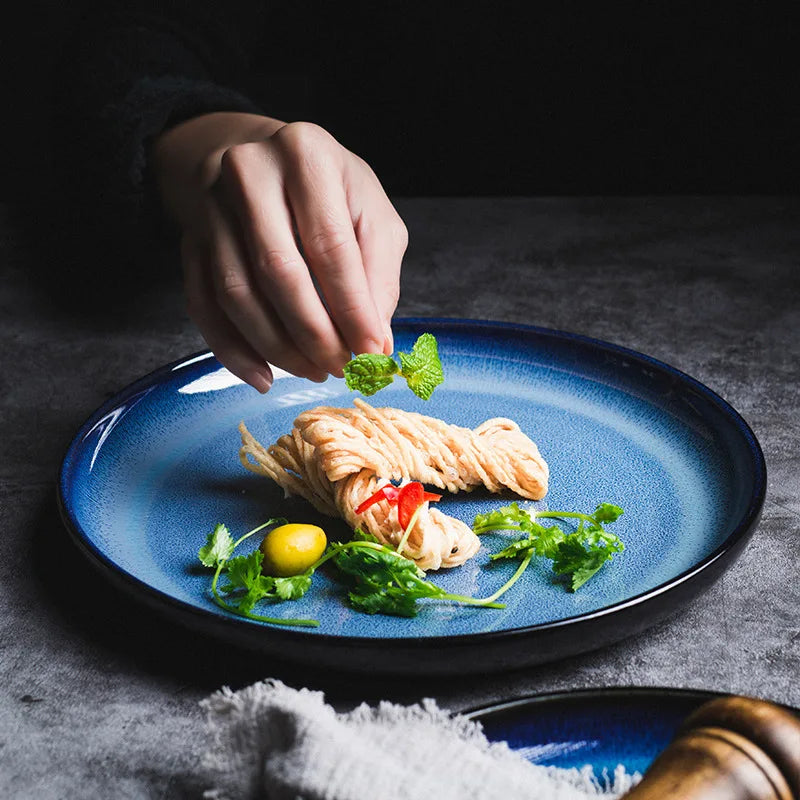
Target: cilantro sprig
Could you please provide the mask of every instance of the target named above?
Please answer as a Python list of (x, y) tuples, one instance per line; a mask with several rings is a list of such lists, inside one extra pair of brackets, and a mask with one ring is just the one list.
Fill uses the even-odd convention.
[(405, 378), (410, 389), (423, 400), (428, 400), (436, 387), (444, 381), (444, 374), (438, 352), (438, 343), (431, 333), (423, 333), (418, 338), (409, 353), (398, 352), (399, 364), (390, 356), (382, 354), (359, 354), (344, 366), (345, 381), (348, 388), (361, 393), (369, 397), (393, 382), (395, 374)]
[(417, 601), (428, 598), (455, 602), (468, 605), (496, 608), (505, 608), (504, 604), (495, 603), (494, 598), (481, 599), (452, 593), (425, 579), (425, 574), (413, 561), (382, 545), (368, 533), (357, 529), (351, 542), (336, 546), (333, 555), (334, 563), (349, 585), (348, 600), (354, 609), (370, 614), (386, 614), (398, 616), (413, 617), (418, 613)]
[[(254, 612), (257, 603), (275, 603), (300, 599), (310, 590), (316, 570), (331, 561), (347, 591), (348, 605), (364, 613), (413, 617), (419, 612), (419, 600), (438, 600), (479, 607), (502, 609), (506, 605), (496, 602), (519, 578), (535, 556), (552, 559), (554, 572), (566, 579), (570, 590), (575, 591), (594, 575), (615, 554), (625, 549), (622, 541), (603, 527), (618, 519), (624, 510), (610, 503), (600, 503), (592, 514), (561, 511), (527, 511), (512, 503), (499, 509), (476, 516), (473, 528), (477, 535), (500, 530), (518, 531), (524, 535), (491, 556), (489, 560), (518, 559), (520, 563), (511, 578), (489, 597), (478, 598), (452, 593), (425, 578), (425, 574), (413, 561), (381, 543), (369, 533), (357, 529), (350, 541), (330, 543), (321, 557), (303, 573), (288, 577), (265, 576), (262, 571), (263, 556), (259, 548), (246, 555), (234, 556), (235, 549), (249, 538), (268, 527), (286, 524), (286, 519), (273, 518), (234, 540), (225, 524), (217, 524), (198, 553), (199, 560), (214, 571), (210, 590), (214, 602), (226, 611), (251, 619), (278, 625), (316, 627), (320, 623), (315, 619), (273, 617)], [(564, 530), (565, 520), (578, 520), (574, 531)], [(552, 519), (560, 523), (544, 526), (538, 519)]]
[[(258, 549), (245, 556), (233, 556), (235, 549), (244, 541), (265, 528), (287, 523), (285, 519), (271, 519), (234, 541), (225, 525), (217, 524), (198, 554), (202, 564), (215, 570), (211, 586), (211, 593), (215, 603), (227, 611), (247, 618), (280, 625), (314, 627), (320, 625), (316, 619), (276, 618), (256, 613), (252, 610), (261, 601), (279, 602), (299, 599), (310, 589), (314, 573), (329, 560), (338, 570), (349, 589), (347, 597), (352, 608), (366, 613), (413, 617), (419, 612), (417, 602), (422, 599), (433, 599), (491, 608), (505, 608), (494, 597), (482, 599), (451, 593), (425, 579), (425, 574), (415, 563), (380, 543), (368, 533), (357, 530), (350, 542), (329, 544), (324, 554), (302, 574), (289, 577), (275, 577), (264, 575), (261, 570), (263, 555)], [(224, 573), (228, 582), (220, 587), (219, 580)]]
[[(277, 618), (254, 613), (253, 609), (258, 602), (264, 600), (280, 601), (300, 599), (312, 585), (309, 573), (288, 577), (265, 576), (261, 570), (263, 555), (258, 549), (245, 556), (233, 556), (235, 549), (246, 540), (268, 527), (287, 524), (284, 518), (272, 518), (234, 541), (225, 525), (219, 523), (208, 536), (206, 544), (198, 552), (199, 559), (206, 566), (215, 569), (211, 586), (212, 597), (217, 605), (230, 612), (247, 618), (280, 625), (315, 627), (320, 624), (316, 620), (292, 618)], [(219, 587), (219, 579), (224, 572), (228, 582)], [(224, 598), (220, 592), (230, 596), (230, 600)]]
[[(504, 586), (504, 592), (516, 581), (535, 556), (552, 560), (554, 573), (565, 578), (569, 589), (574, 592), (599, 571), (601, 567), (616, 554), (624, 550), (624, 543), (615, 535), (603, 527), (617, 520), (624, 510), (610, 503), (600, 503), (592, 514), (558, 511), (527, 511), (513, 503), (497, 510), (476, 516), (473, 526), (476, 535), (498, 530), (516, 530), (526, 535), (489, 557), (493, 561), (504, 559), (520, 559), (521, 563), (511, 580)], [(543, 526), (536, 519), (578, 520), (575, 531), (567, 532), (559, 525)]]

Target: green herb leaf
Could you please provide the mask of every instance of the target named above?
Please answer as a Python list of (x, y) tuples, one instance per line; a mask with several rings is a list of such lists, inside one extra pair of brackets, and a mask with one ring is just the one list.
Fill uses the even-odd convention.
[(594, 575), (613, 554), (612, 550), (600, 546), (584, 545), (577, 536), (573, 535), (566, 538), (559, 546), (553, 562), (553, 569), (556, 574), (568, 576), (571, 590), (575, 591)]
[(273, 591), (276, 598), (282, 600), (297, 600), (304, 596), (311, 586), (313, 576), (309, 573), (303, 573), (296, 576), (271, 578), (273, 585)]
[(240, 610), (250, 611), (259, 600), (267, 599), (279, 601), (295, 600), (303, 597), (310, 587), (312, 580), (312, 573), (302, 573), (296, 576), (280, 577), (267, 576), (260, 573), (263, 556), (259, 549), (246, 556), (240, 556), (229, 560), (227, 576), (230, 583), (220, 588), (227, 594), (244, 589), (245, 593), (239, 603)]
[(529, 514), (521, 509), (517, 503), (514, 502), (508, 505), (492, 511), (476, 515), (472, 528), (477, 535), (495, 530), (504, 530), (517, 529), (529, 532), (532, 528), (533, 522)]
[(238, 603), (238, 610), (248, 614), (259, 601), (269, 596), (273, 592), (272, 579), (261, 574), (261, 565), (263, 556), (259, 549), (246, 556), (239, 556), (231, 559), (228, 563), (227, 576), (230, 582), (222, 587), (222, 591), (229, 594), (237, 590), (246, 590)]
[(428, 400), (436, 387), (443, 382), (444, 376), (435, 337), (429, 333), (422, 333), (414, 344), (410, 353), (398, 353), (401, 366), (391, 357), (383, 354), (360, 354), (351, 359), (344, 367), (345, 382), (349, 389), (360, 392), (369, 397), (392, 383), (395, 375), (399, 374), (406, 379), (410, 389), (423, 400)]
[(342, 549), (334, 556), (333, 563), (343, 573), (356, 579), (360, 585), (379, 587), (393, 584), (408, 590), (413, 590), (424, 575), (414, 562), (399, 555), (394, 551), (387, 548), (354, 548)]
[(429, 333), (423, 333), (415, 342), (410, 353), (398, 353), (401, 365), (401, 375), (406, 379), (411, 390), (423, 400), (428, 400), (436, 387), (444, 381), (443, 369), (438, 353), (438, 346), (435, 337)]
[(491, 561), (503, 558), (523, 558), (529, 553), (542, 557), (553, 558), (558, 550), (558, 546), (564, 541), (566, 534), (557, 526), (551, 526), (547, 528), (531, 521), (528, 538), (518, 540), (512, 543), (502, 550), (490, 556)]
[(536, 545), (536, 538), (518, 539), (501, 550), (491, 555), (489, 560), (496, 560), (523, 557), (532, 551), (535, 555)]
[(624, 513), (622, 508), (616, 505), (609, 503), (600, 503), (592, 515), (598, 523), (611, 523), (615, 521)]
[(248, 555), (231, 558), (227, 563), (227, 576), (229, 583), (228, 587), (223, 587), (224, 591), (229, 592), (239, 588), (249, 589), (261, 576), (261, 566), (263, 559), (263, 554), (257, 549)]
[(491, 599), (483, 600), (450, 593), (429, 581), (425, 580), (424, 573), (415, 563), (380, 544), (371, 535), (357, 530), (351, 542), (333, 546), (330, 558), (349, 584), (348, 601), (354, 609), (371, 614), (379, 613), (407, 617), (417, 614), (417, 601), (426, 598), (445, 600), (478, 606), (497, 608), (504, 607)]
[(397, 587), (386, 586), (382, 587), (358, 588), (351, 590), (348, 594), (349, 603), (353, 609), (369, 614), (382, 614), (406, 617), (414, 617), (418, 614), (417, 597)]
[(234, 542), (227, 528), (224, 524), (217, 524), (214, 529), (207, 537), (206, 545), (200, 548), (198, 555), (201, 562), (208, 567), (217, 567), (220, 562), (225, 561), (231, 557), (234, 549)]
[(348, 362), (343, 369), (347, 387), (351, 390), (358, 391), (366, 396), (370, 396), (392, 383), (395, 375), (398, 371), (397, 363), (389, 356), (381, 354), (360, 354)]
[[(578, 512), (540, 511), (528, 512), (520, 508), (516, 502), (500, 509), (476, 516), (473, 528), (476, 533), (484, 533), (494, 530), (514, 530), (524, 532), (526, 536), (511, 543), (490, 557), (492, 561), (510, 558), (529, 559), (535, 555), (553, 560), (553, 569), (556, 574), (567, 576), (571, 591), (575, 591), (594, 575), (614, 554), (623, 550), (624, 546), (620, 538), (605, 529), (602, 524), (615, 521), (623, 512), (621, 508), (609, 503), (600, 503), (592, 516)], [(578, 528), (568, 534), (558, 525), (546, 527), (537, 522), (535, 518), (578, 519)], [(519, 577), (519, 573), (504, 587), (503, 592)]]
[(536, 555), (552, 559), (565, 539), (566, 535), (560, 527), (554, 525), (546, 528), (542, 526), (536, 526), (539, 528), (537, 542)]

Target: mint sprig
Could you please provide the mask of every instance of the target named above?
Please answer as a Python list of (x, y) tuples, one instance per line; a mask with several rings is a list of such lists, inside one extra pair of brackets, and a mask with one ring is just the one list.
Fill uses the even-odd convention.
[(435, 337), (429, 333), (423, 333), (418, 338), (409, 353), (399, 352), (400, 367), (392, 357), (381, 354), (359, 354), (344, 366), (345, 381), (348, 388), (369, 396), (391, 384), (397, 374), (406, 379), (410, 389), (423, 400), (428, 400), (436, 387), (444, 381), (444, 373), (438, 353), (438, 346)]
[(349, 389), (358, 391), (366, 396), (370, 396), (394, 382), (394, 376), (399, 370), (398, 366), (394, 359), (389, 356), (381, 354), (362, 354), (357, 356), (345, 365), (344, 370), (346, 384)]
[(443, 369), (439, 358), (437, 341), (431, 333), (423, 333), (415, 342), (410, 353), (398, 353), (401, 365), (400, 374), (405, 377), (411, 390), (423, 400), (428, 400), (436, 387), (444, 381)]

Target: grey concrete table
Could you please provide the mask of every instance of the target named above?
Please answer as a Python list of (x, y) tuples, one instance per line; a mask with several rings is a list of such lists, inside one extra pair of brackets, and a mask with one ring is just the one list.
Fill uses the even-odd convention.
[(706, 594), (665, 622), (630, 640), (559, 663), (485, 678), (379, 683), (274, 663), (214, 644), (170, 625), (98, 581), (68, 540), (55, 508), (54, 478), (63, 452), (76, 428), (100, 403), (140, 375), (204, 346), (184, 313), (177, 277), (115, 294), (116, 276), (109, 279), (114, 302), (105, 309), (85, 286), (72, 298), (39, 260), (46, 257), (24, 237), (7, 212), (0, 217), (1, 316), (0, 424), (2, 528), (0, 535), (0, 672), (0, 796), (25, 798), (198, 797), (205, 782), (197, 764), (204, 745), (199, 700), (222, 685), (240, 687), (268, 676), (324, 690), (338, 708), (385, 697), (408, 703), (432, 695), (446, 708), (458, 710), (516, 695), (570, 688), (637, 685), (705, 688), (754, 695), (800, 706), (800, 210), (797, 199), (398, 199), (397, 205), (411, 232), (398, 314), (470, 317), (531, 323), (590, 335), (643, 351), (697, 377), (732, 403), (750, 423), (764, 448), (769, 470), (768, 496), (761, 524), (743, 556)]

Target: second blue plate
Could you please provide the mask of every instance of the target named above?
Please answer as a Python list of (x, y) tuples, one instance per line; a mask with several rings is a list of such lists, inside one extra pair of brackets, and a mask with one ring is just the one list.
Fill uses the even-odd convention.
[(621, 687), (560, 692), (514, 699), (467, 712), (465, 716), (480, 723), (488, 739), (493, 742), (504, 741), (515, 751), (535, 764), (566, 769), (581, 769), (589, 765), (596, 777), (611, 776), (620, 764), (631, 775), (645, 772), (656, 758), (669, 744), (686, 718), (701, 705), (723, 695), (716, 693), (691, 690), (641, 687), (627, 688)]

